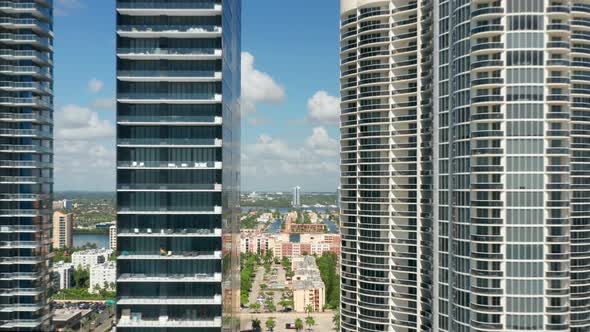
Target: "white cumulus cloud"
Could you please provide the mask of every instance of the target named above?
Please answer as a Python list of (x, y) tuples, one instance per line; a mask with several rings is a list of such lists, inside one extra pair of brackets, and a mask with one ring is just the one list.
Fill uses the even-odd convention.
[(55, 114), (55, 166), (56, 190), (113, 190), (115, 179), (115, 127), (112, 121), (100, 118), (98, 113), (89, 108), (73, 104), (65, 106)]
[(255, 112), (257, 103), (263, 103), (278, 104), (284, 101), (285, 97), (285, 91), (284, 87), (280, 85), (268, 74), (257, 69), (254, 65), (255, 59), (253, 55), (247, 52), (242, 52), (241, 57), (241, 101), (242, 113), (246, 114)]
[(72, 140), (83, 140), (112, 137), (115, 137), (115, 129), (113, 123), (107, 120), (100, 119), (97, 113), (88, 108), (72, 104), (64, 106), (61, 111), (57, 112), (55, 116), (56, 120), (55, 133), (57, 139)]
[(326, 124), (336, 124), (339, 122), (340, 108), (340, 99), (334, 96), (329, 95), (326, 91), (318, 91), (309, 99), (307, 105), (309, 113), (308, 115), (311, 121), (315, 121)]
[(338, 179), (339, 168), (338, 163), (338, 146), (336, 140), (330, 137), (327, 131), (323, 127), (314, 128), (310, 136), (303, 138), (303, 142), (297, 143), (288, 143), (278, 138), (265, 134), (260, 134), (254, 144), (243, 144), (242, 155), (242, 179), (244, 188), (256, 188), (256, 190), (279, 190), (297, 185), (305, 186), (311, 190), (324, 190), (331, 187), (336, 188)]
[(94, 109), (101, 110), (114, 110), (116, 106), (116, 99), (114, 98), (97, 98), (91, 103), (91, 107)]
[(88, 83), (88, 87), (89, 91), (93, 93), (97, 93), (101, 91), (104, 86), (104, 82), (100, 80), (93, 78)]
[(84, 6), (81, 0), (55, 0), (55, 8), (54, 13), (59, 16), (65, 16), (69, 15), (72, 10), (75, 9), (80, 8)]
[(311, 136), (308, 137), (306, 143), (313, 151), (319, 155), (324, 156), (335, 156), (339, 153), (339, 148), (337, 140), (329, 136), (327, 130), (323, 127), (315, 127)]

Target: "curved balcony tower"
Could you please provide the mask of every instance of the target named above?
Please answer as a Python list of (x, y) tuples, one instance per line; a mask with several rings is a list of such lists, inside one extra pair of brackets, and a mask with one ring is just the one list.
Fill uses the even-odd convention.
[(343, 331), (442, 331), (465, 332), (520, 331), (588, 331), (590, 327), (590, 222), (589, 152), (590, 142), (590, 3), (585, 0), (525, 0), (417, 1), (341, 0), (341, 171), (342, 271), (341, 314)]
[(342, 246), (341, 327), (343, 331), (423, 331), (431, 329), (431, 268), (432, 261), (431, 224), (432, 203), (431, 180), (431, 129), (432, 113), (430, 95), (432, 50), (430, 41), (431, 27), (431, 9), (427, 4), (405, 1), (364, 1), (342, 0), (341, 5), (341, 212)]

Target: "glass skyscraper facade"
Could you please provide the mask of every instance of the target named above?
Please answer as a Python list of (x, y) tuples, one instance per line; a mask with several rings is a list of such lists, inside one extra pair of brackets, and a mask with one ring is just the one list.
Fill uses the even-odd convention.
[(439, 0), (407, 1), (341, 0), (341, 132), (342, 296), (341, 311), (343, 331), (590, 331), (590, 211), (588, 176), (590, 121), (590, 2), (579, 0)]
[(238, 232), (240, 167), (240, 56), (241, 0), (177, 0), (172, 2), (160, 0), (117, 0), (117, 6), (117, 251), (117, 331), (238, 331), (239, 321), (233, 316), (239, 306), (239, 236)]
[(48, 298), (51, 237), (51, 204), (53, 188), (53, 25), (53, 4), (51, 0), (31, 0), (27, 1), (0, 1), (0, 331), (51, 331), (51, 318)]

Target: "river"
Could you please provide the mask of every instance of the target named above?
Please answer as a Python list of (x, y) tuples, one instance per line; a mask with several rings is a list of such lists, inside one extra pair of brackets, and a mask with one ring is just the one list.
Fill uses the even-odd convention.
[(92, 234), (74, 233), (73, 240), (73, 247), (80, 247), (87, 243), (96, 244), (97, 248), (109, 248), (109, 238), (108, 234)]

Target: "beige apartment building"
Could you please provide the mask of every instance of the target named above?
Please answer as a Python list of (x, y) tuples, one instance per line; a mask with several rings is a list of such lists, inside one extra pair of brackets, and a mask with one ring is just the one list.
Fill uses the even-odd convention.
[(315, 258), (311, 256), (302, 256), (300, 257), (294, 257), (292, 262), (295, 273), (292, 282), (293, 289), (294, 311), (297, 312), (305, 312), (307, 306), (311, 304), (314, 312), (321, 312), (324, 310), (325, 300), (325, 286), (323, 282), (319, 271), (316, 265)]
[(53, 215), (53, 247), (59, 249), (59, 248), (72, 247), (73, 243), (73, 213), (64, 213), (57, 211)]

